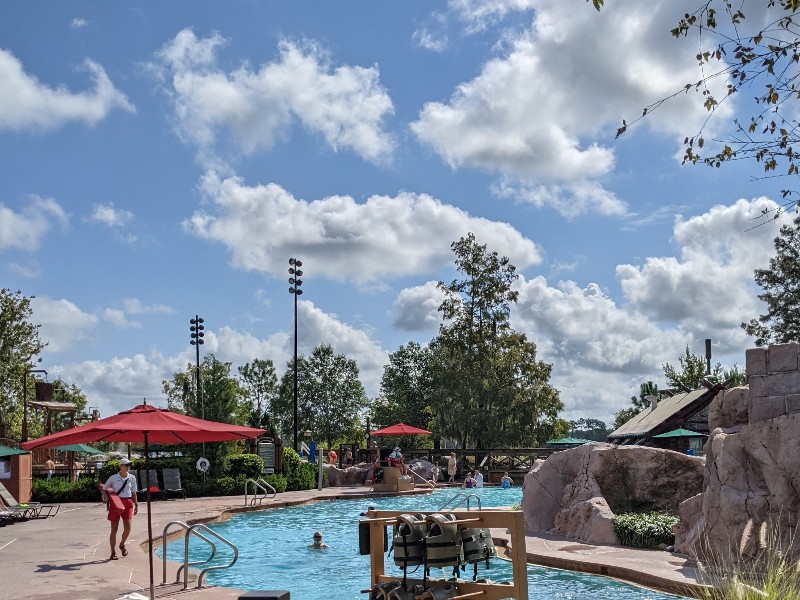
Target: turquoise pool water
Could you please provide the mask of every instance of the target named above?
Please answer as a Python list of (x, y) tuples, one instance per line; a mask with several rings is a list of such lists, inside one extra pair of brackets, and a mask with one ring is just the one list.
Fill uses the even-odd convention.
[[(236, 544), (239, 550), (239, 560), (232, 568), (207, 574), (208, 583), (247, 590), (274, 589), (290, 590), (292, 600), (366, 600), (368, 596), (359, 592), (370, 585), (369, 557), (358, 554), (358, 522), (361, 512), (370, 506), (385, 510), (429, 511), (438, 509), (456, 493), (452, 489), (436, 491), (430, 494), (402, 497), (325, 501), (303, 506), (273, 509), (236, 515), (227, 522), (210, 525), (213, 530)], [(528, 565), (529, 595), (531, 600), (668, 600), (676, 597), (641, 589), (606, 578)], [(521, 500), (521, 487), (508, 489), (486, 488), (471, 491), (479, 495), (482, 507), (508, 506)], [(498, 581), (511, 580), (511, 564), (495, 558), (487, 571), (484, 565), (479, 566), (479, 576)], [(203, 560), (210, 555), (209, 547), (198, 540), (191, 540), (189, 560)], [(322, 551), (308, 549), (314, 530), (321, 530), (330, 548)], [(168, 545), (168, 559), (183, 560), (183, 540)], [(219, 543), (214, 564), (228, 563), (233, 554)], [(393, 566), (393, 557), (386, 559), (387, 573), (402, 575), (402, 571)], [(468, 565), (466, 577), (471, 576), (472, 567)], [(409, 573), (409, 577), (421, 577), (421, 573)], [(440, 577), (433, 569), (431, 577)]]

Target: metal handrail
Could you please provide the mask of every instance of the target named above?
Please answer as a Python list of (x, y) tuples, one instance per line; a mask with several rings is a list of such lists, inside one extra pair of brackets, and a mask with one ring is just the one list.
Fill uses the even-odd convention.
[[(461, 491), (447, 501), (443, 506), (438, 509), (440, 511), (447, 509), (454, 510), (466, 502), (467, 510), (470, 510), (470, 499), (473, 498), (477, 500), (478, 504), (478, 510), (482, 510), (480, 497), (476, 494), (466, 494)], [(453, 504), (458, 498), (463, 500), (457, 504)]]
[(229, 564), (225, 565), (209, 566), (202, 570), (199, 574), (196, 587), (199, 588), (202, 586), (203, 579), (206, 573), (212, 570), (219, 570), (232, 567), (238, 561), (238, 548), (228, 540), (201, 523), (190, 526), (187, 531), (185, 539), (185, 554), (184, 563), (186, 567), (184, 571), (184, 589), (188, 588), (188, 556), (189, 534), (197, 534), (194, 529), (201, 529), (219, 540), (230, 547), (233, 551), (233, 559)]
[[(162, 583), (166, 585), (167, 575), (167, 534), (170, 527), (174, 525), (180, 526), (188, 533), (184, 534), (188, 537), (189, 525), (181, 521), (176, 520), (168, 523), (164, 528), (162, 538), (162, 558), (163, 572)], [(177, 572), (175, 583), (179, 583), (181, 576), (181, 572), (185, 567), (194, 566), (208, 562), (213, 559), (216, 553), (216, 545), (210, 540), (198, 532), (193, 532), (196, 536), (210, 544), (212, 548), (212, 553), (210, 557), (204, 561), (188, 562), (186, 554), (184, 557), (184, 565), (181, 565)]]
[(431, 482), (415, 472), (413, 469), (408, 468), (407, 471), (408, 472), (415, 476), (419, 479), (424, 483), (431, 487), (432, 489), (435, 488), (435, 485), (431, 483)]
[[(277, 493), (274, 487), (260, 477), (257, 479), (246, 479), (244, 490), (245, 500), (245, 505), (255, 506), (257, 499), (260, 505), (267, 497), (267, 494), (271, 492), (271, 498), (275, 497)], [(253, 482), (254, 488), (253, 498), (248, 503), (249, 489), (249, 484)], [(261, 490), (262, 494), (260, 497), (257, 490)]]

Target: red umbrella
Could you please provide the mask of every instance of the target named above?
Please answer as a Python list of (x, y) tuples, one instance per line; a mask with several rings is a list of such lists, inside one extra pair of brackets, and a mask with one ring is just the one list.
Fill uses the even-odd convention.
[(370, 432), (370, 435), (402, 436), (411, 435), (430, 435), (432, 432), (402, 423), (398, 423), (389, 427)]
[[(20, 445), (26, 450), (78, 443), (105, 442), (121, 442), (144, 443), (145, 457), (145, 468), (149, 470), (149, 443), (171, 444), (227, 441), (254, 438), (266, 432), (265, 430), (199, 419), (152, 406), (145, 403), (127, 411), (77, 427), (25, 442)], [(154, 584), (152, 547), (151, 496), (149, 488), (147, 493), (148, 525), (148, 541), (150, 568), (150, 599), (154, 599)]]

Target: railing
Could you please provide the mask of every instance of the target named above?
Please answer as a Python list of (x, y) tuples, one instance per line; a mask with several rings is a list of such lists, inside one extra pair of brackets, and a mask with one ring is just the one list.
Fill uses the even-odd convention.
[(427, 485), (432, 488), (436, 487), (431, 481), (427, 480), (426, 479), (409, 468), (410, 469), (406, 469), (406, 472), (409, 473)]
[[(482, 510), (480, 497), (475, 494), (468, 494), (461, 492), (451, 498), (437, 510), (441, 511), (446, 509), (450, 510), (454, 510), (466, 502), (466, 507), (469, 512), (470, 509), (470, 499), (473, 498), (477, 500), (478, 506), (478, 510)], [(455, 503), (456, 500), (460, 500), (461, 502)]]
[[(196, 530), (201, 530), (211, 536), (230, 547), (233, 552), (233, 559), (229, 564), (209, 566), (200, 571), (197, 581), (197, 588), (202, 587), (203, 579), (208, 571), (225, 569), (234, 565), (238, 559), (238, 547), (203, 524), (197, 524), (190, 526), (181, 521), (172, 521), (166, 525), (163, 531), (162, 541), (163, 583), (166, 583), (167, 575), (167, 553), (166, 548), (168, 531), (174, 524), (185, 529), (184, 542), (184, 557), (182, 566), (178, 569), (175, 583), (179, 582), (183, 572), (183, 590), (188, 589), (188, 571), (190, 566), (196, 566), (209, 563), (216, 555), (216, 544), (210, 539)], [(206, 560), (189, 562), (189, 538), (193, 535), (201, 539), (211, 546), (211, 554)]]
[[(250, 479), (246, 480), (244, 489), (245, 501), (245, 505), (255, 506), (257, 500), (260, 505), (265, 498), (266, 500), (268, 492), (272, 494), (271, 498), (275, 497), (277, 493), (274, 487), (272, 486), (262, 478)], [(248, 503), (248, 492), (250, 483), (252, 483), (254, 487), (253, 498)], [(259, 496), (258, 494), (259, 489), (263, 493)]]

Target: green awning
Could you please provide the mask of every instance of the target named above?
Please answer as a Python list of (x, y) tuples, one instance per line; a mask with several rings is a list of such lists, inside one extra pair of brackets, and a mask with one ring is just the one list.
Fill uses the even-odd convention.
[(566, 438), (548, 440), (545, 444), (552, 445), (581, 445), (590, 442), (591, 440), (569, 437), (564, 437)]
[(0, 457), (6, 457), (14, 455), (29, 454), (27, 451), (8, 447), (0, 445)]
[(64, 451), (69, 451), (80, 452), (90, 454), (102, 454), (103, 451), (85, 444), (80, 443), (74, 444), (54, 447), (54, 449)]
[(707, 435), (702, 433), (690, 430), (679, 428), (666, 433), (661, 434), (653, 436), (653, 438), (670, 438), (693, 437), (704, 437)]

